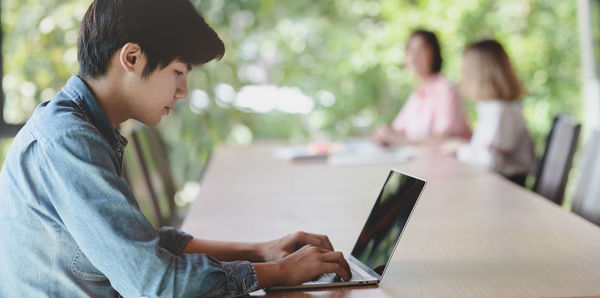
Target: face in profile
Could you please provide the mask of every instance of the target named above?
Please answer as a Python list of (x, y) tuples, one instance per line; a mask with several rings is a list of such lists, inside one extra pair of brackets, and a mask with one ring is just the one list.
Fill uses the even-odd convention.
[[(176, 101), (180, 99), (185, 99), (188, 95), (188, 87), (187, 78), (192, 66), (176, 59), (167, 66), (163, 68), (159, 67), (146, 78), (141, 78), (141, 73), (134, 79), (130, 86), (131, 92), (128, 98), (132, 98), (131, 102), (136, 108), (133, 118), (147, 125), (153, 126), (159, 123), (164, 115), (168, 115), (175, 107)], [(145, 57), (139, 61), (143, 63), (140, 69), (142, 69), (146, 62)]]
[(479, 82), (473, 82), (474, 80), (478, 81), (480, 80), (475, 78), (471, 74), (475, 68), (475, 71), (479, 69), (474, 60), (473, 55), (465, 51), (462, 58), (462, 63), (460, 71), (460, 75), (459, 86), (460, 90), (467, 100), (476, 100), (472, 95), (472, 84), (479, 84)]
[(431, 70), (433, 61), (433, 55), (432, 51), (425, 41), (424, 38), (418, 35), (414, 35), (409, 41), (406, 51), (405, 64), (406, 68), (421, 77), (425, 77), (431, 74)]

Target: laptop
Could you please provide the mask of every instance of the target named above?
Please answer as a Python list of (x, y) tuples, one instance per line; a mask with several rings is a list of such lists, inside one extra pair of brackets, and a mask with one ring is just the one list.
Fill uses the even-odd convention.
[(394, 251), (410, 218), (412, 212), (426, 184), (424, 180), (400, 172), (395, 170), (391, 170), (350, 255), (347, 259), (352, 272), (352, 279), (348, 281), (342, 281), (333, 273), (322, 275), (316, 280), (293, 286), (275, 286), (266, 290), (281, 290), (304, 289), (358, 285), (378, 284), (381, 280), (392, 257)]

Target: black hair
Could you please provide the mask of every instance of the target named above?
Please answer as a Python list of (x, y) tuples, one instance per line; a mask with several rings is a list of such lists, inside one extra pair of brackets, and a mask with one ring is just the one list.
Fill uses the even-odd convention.
[(189, 0), (94, 0), (88, 9), (82, 21), (78, 37), (78, 60), (80, 64), (79, 75), (84, 78), (97, 78), (105, 74), (113, 54), (127, 43), (131, 42), (139, 45), (148, 60), (142, 75), (146, 78), (159, 67), (164, 68), (176, 59), (190, 65), (200, 65), (215, 59), (220, 59), (224, 54), (225, 49), (222, 41), (216, 33), (203, 19)]
[(416, 36), (420, 36), (425, 42), (432, 52), (433, 59), (431, 67), (431, 71), (434, 73), (438, 73), (441, 71), (443, 60), (441, 55), (441, 51), (439, 43), (435, 33), (425, 30), (420, 29), (414, 31), (411, 36), (410, 39), (414, 38)]

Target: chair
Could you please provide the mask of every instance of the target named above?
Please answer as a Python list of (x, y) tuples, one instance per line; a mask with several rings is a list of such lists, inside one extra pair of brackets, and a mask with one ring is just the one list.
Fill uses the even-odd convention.
[(573, 199), (572, 211), (577, 214), (598, 225), (600, 225), (600, 157), (598, 156), (600, 153), (600, 127), (593, 131), (584, 153), (582, 166), (578, 183)]
[(573, 157), (576, 150), (580, 132), (581, 125), (572, 118), (566, 115), (558, 115), (554, 120), (549, 136), (548, 136), (544, 153), (540, 161), (533, 190), (552, 201), (560, 205), (562, 204), (569, 173), (572, 166)]
[(128, 182), (137, 198), (143, 213), (148, 217), (155, 227), (167, 225), (173, 225), (177, 226), (181, 221), (177, 214), (177, 207), (175, 203), (175, 187), (169, 166), (166, 146), (156, 129), (151, 127), (131, 127), (128, 132), (124, 133), (130, 141), (125, 157), (124, 164), (124, 177)]

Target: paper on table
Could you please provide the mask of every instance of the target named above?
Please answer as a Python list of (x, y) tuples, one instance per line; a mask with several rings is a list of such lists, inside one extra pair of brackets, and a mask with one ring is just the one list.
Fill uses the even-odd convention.
[(410, 147), (384, 147), (369, 141), (353, 141), (344, 143), (344, 150), (331, 155), (328, 160), (329, 164), (337, 166), (355, 166), (362, 165), (383, 164), (404, 163), (411, 159), (414, 154), (414, 149)]
[(363, 165), (389, 163), (400, 163), (408, 161), (413, 155), (414, 150), (409, 147), (383, 147), (370, 141), (361, 139), (359, 140), (349, 140), (341, 142), (324, 142), (314, 143), (304, 146), (283, 147), (275, 149), (274, 154), (276, 158), (295, 161), (306, 160), (328, 160), (329, 164), (337, 166), (354, 165)]
[(328, 153), (322, 153), (312, 152), (308, 150), (306, 146), (299, 146), (295, 147), (286, 147), (278, 148), (274, 150), (274, 156), (279, 159), (290, 160), (298, 160), (319, 159), (324, 159), (328, 157)]
[(275, 149), (274, 154), (276, 158), (295, 161), (299, 160), (326, 159), (330, 154), (340, 151), (342, 147), (341, 143), (337, 142), (316, 142), (304, 146), (284, 147)]
[(328, 164), (336, 166), (356, 166), (363, 165), (386, 164), (404, 163), (410, 160), (412, 156), (412, 154), (403, 150), (399, 150), (401, 151), (387, 153), (373, 154), (363, 155), (365, 154), (338, 154), (330, 156), (328, 160)]

